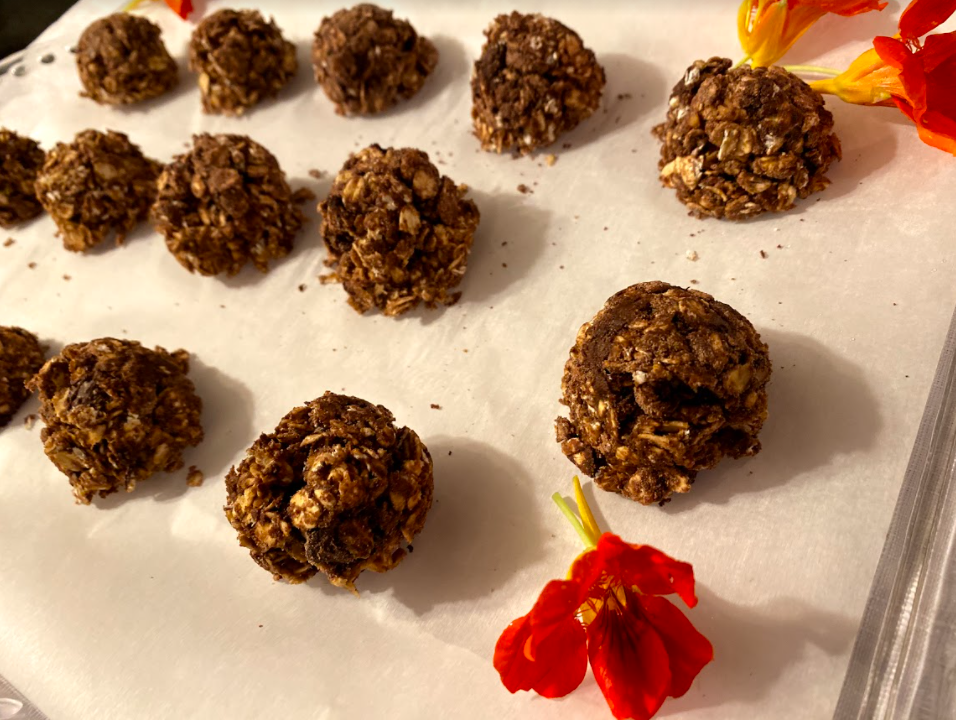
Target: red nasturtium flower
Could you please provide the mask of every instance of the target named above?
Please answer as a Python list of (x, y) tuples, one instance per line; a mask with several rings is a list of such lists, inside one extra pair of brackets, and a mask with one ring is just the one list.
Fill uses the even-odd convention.
[(826, 14), (833, 13), (843, 16), (851, 16), (874, 10), (881, 10), (888, 4), (881, 0), (743, 0), (738, 11), (738, 32), (741, 44), (754, 67), (763, 67), (771, 65), (781, 58), (812, 25)]
[(589, 548), (573, 562), (567, 580), (553, 580), (546, 585), (530, 613), (513, 621), (497, 640), (493, 663), (508, 691), (532, 690), (547, 698), (563, 697), (579, 686), (585, 676), (588, 662), (615, 718), (646, 720), (655, 714), (667, 696), (678, 697), (684, 694), (703, 667), (714, 658), (711, 643), (693, 627), (681, 610), (662, 596), (676, 593), (690, 608), (696, 605), (693, 570), (690, 564), (680, 562), (649, 546), (627, 544), (616, 535), (601, 532), (583, 496), (578, 479), (574, 477), (575, 495), (581, 517), (580, 521), (556, 492), (554, 499), (575, 526)]
[(916, 124), (921, 139), (927, 144), (956, 154), (956, 32), (929, 35), (921, 42), (920, 38), (950, 17), (956, 9), (956, 0), (913, 0), (901, 16), (898, 34), (894, 37), (876, 37), (872, 48), (861, 55), (842, 74), (809, 83), (819, 92), (837, 95), (847, 102), (870, 105), (895, 105)]

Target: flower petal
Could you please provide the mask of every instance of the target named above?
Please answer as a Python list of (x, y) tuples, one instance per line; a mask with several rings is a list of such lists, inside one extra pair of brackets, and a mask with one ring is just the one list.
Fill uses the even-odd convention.
[(499, 673), (503, 684), (512, 693), (522, 690), (532, 690), (547, 698), (563, 697), (579, 686), (585, 675), (587, 666), (586, 635), (583, 626), (574, 619), (552, 627), (550, 634), (539, 641), (534, 656), (529, 651), (533, 632), (529, 614), (513, 621), (504, 631), (497, 642), (494, 655), (494, 667)]
[(619, 719), (647, 720), (655, 714), (667, 696), (671, 683), (671, 673), (665, 646), (658, 634), (639, 612), (621, 608), (614, 603), (608, 603), (603, 606), (587, 629), (588, 656), (596, 680), (603, 693), (614, 716)]
[(899, 27), (901, 36), (908, 40), (914, 40), (925, 35), (948, 19), (956, 10), (956, 0), (913, 0), (904, 11), (900, 18)]
[(628, 544), (612, 533), (605, 533), (599, 541), (594, 553), (599, 559), (605, 573), (627, 587), (637, 587), (641, 593), (649, 595), (664, 595), (677, 593), (689, 607), (695, 606), (697, 601), (694, 591), (694, 580), (693, 569), (690, 564), (678, 561), (651, 546)]
[(693, 681), (705, 665), (713, 660), (714, 654), (712, 645), (693, 625), (680, 609), (664, 597), (642, 596), (638, 600), (647, 619), (657, 632), (666, 649), (670, 663), (671, 683), (668, 694), (673, 697), (679, 697), (686, 693)]
[(573, 580), (552, 580), (545, 586), (529, 615), (533, 633), (530, 647), (532, 655), (536, 655), (539, 644), (570, 620), (580, 624), (575, 618), (579, 608), (587, 596), (590, 583), (585, 585)]

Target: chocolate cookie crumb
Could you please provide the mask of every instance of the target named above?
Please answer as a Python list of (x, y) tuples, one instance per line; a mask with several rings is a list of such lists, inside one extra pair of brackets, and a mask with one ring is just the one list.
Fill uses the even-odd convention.
[(323, 218), (321, 229), (330, 256), (327, 262), (349, 296), (349, 304), (361, 314), (376, 306), (387, 316), (397, 316), (412, 309), (423, 301), (428, 308), (454, 304), (461, 294), (449, 292), (459, 284), (466, 270), (468, 258), (480, 216), (475, 203), (464, 198), (467, 188), (440, 174), (424, 152), (416, 149), (386, 149), (373, 145), (350, 157), (336, 177), (328, 198), (318, 206)]
[(36, 268), (37, 267), (37, 263), (35, 262), (32, 262), (28, 263), (28, 268), (32, 270)]
[(500, 152), (511, 150), (524, 154), (553, 143), (564, 133), (574, 128), (598, 109), (605, 84), (605, 73), (592, 51), (585, 47), (577, 33), (555, 20), (538, 14), (527, 15), (514, 12), (496, 17), (485, 33), (487, 39), (472, 75), (472, 115), (476, 134), (485, 150)]
[(44, 349), (35, 335), (21, 328), (0, 326), (0, 428), (5, 427), (30, 395), (25, 383), (40, 369), (44, 362)]
[(305, 292), (307, 288), (306, 284), (301, 284), (298, 286), (298, 290), (301, 292)]
[(393, 415), (385, 408), (357, 398), (326, 392), (323, 396), (289, 412), (272, 433), (261, 435), (238, 466), (232, 468), (226, 478), (227, 500), (224, 513), (255, 561), (277, 579), (299, 584), (321, 570), (332, 584), (356, 592), (354, 583), (363, 570), (383, 572), (394, 568), (406, 554), (405, 548), (422, 529), (433, 498), (432, 458), (415, 432), (406, 427), (396, 428)]
[(765, 259), (769, 257), (767, 253), (763, 250), (760, 250), (759, 253), (761, 258), (764, 259)]
[(371, 4), (361, 4), (349, 9), (343, 9), (323, 19), (314, 37), (312, 56), (315, 79), (335, 105), (337, 113), (345, 115), (367, 115), (382, 112), (400, 101), (414, 96), (437, 65), (439, 52), (428, 39), (418, 35), (410, 23), (394, 18), (392, 12)]
[(796, 201), (826, 188), (830, 181), (824, 176), (833, 161), (841, 158), (840, 142), (833, 132), (833, 119), (821, 96), (801, 80), (781, 67), (760, 68), (740, 67), (731, 69), (731, 60), (716, 58), (693, 63), (672, 92), (666, 121), (653, 130), (662, 143), (659, 165), (662, 185), (676, 189), (678, 199), (688, 207), (691, 215), (737, 220), (792, 208)]
[(44, 162), (45, 155), (36, 142), (31, 139), (4, 128), (0, 128), (0, 227), (9, 228), (33, 218), (42, 213), (42, 207), (36, 196), (35, 183), (37, 174)]
[(516, 188), (520, 193), (525, 194), (533, 194), (533, 190), (523, 183), (521, 183)]
[(315, 179), (321, 179), (324, 175), (322, 171), (317, 169), (311, 169), (307, 172), (309, 176)]
[(200, 419), (202, 403), (187, 375), (189, 354), (182, 350), (170, 353), (159, 347), (152, 351), (134, 341), (102, 338), (93, 341), (68, 345), (56, 356), (50, 359), (28, 383), (28, 389), (39, 393), (41, 417), (46, 425), (41, 434), (46, 455), (68, 477), (77, 503), (88, 504), (95, 494), (103, 497), (121, 490), (132, 491), (136, 484), (158, 471), (171, 472), (183, 467), (182, 452), (188, 446), (198, 445), (204, 437)]
[(193, 137), (194, 145), (191, 151), (175, 158), (166, 168), (158, 182), (158, 197), (151, 213), (157, 229), (165, 238), (169, 250), (183, 267), (203, 275), (235, 275), (250, 261), (260, 272), (267, 272), (270, 261), (285, 257), (291, 251), (295, 235), (303, 224), (303, 215), (276, 159), (269, 151), (246, 136), (201, 134)]
[(442, 409), (441, 405), (433, 403), (431, 403), (430, 406), (431, 409), (440, 410)]
[(210, 15), (200, 22), (192, 36), (189, 49), (191, 71), (198, 72), (204, 112), (231, 115), (240, 115), (264, 99), (276, 96), (297, 72), (296, 47), (285, 39), (273, 20), (267, 23), (258, 11), (223, 9)]
[(110, 130), (105, 133), (93, 130), (79, 132), (72, 144), (59, 143), (49, 152), (36, 180), (36, 193), (45, 210), (52, 216), (62, 236), (64, 246), (68, 251), (79, 252), (89, 250), (115, 231), (117, 244), (121, 244), (127, 233), (146, 217), (156, 196), (156, 180), (162, 168), (160, 163), (144, 156), (139, 147), (130, 142), (127, 135)]
[(191, 487), (198, 487), (202, 485), (204, 478), (203, 472), (193, 465), (189, 467), (187, 477), (187, 485)]
[(162, 41), (160, 27), (145, 17), (125, 12), (120, 12), (96, 20), (83, 31), (77, 46), (76, 61), (80, 79), (84, 89), (82, 95), (102, 104), (114, 105), (135, 103), (156, 97), (172, 89), (178, 83), (178, 68)]
[(723, 456), (738, 457), (756, 454), (761, 447), (756, 437), (767, 416), (766, 386), (772, 372), (767, 348), (748, 320), (730, 307), (699, 291), (682, 289), (660, 282), (636, 284), (612, 296), (595, 318), (580, 329), (562, 378), (562, 403), (570, 408), (568, 418), (558, 417), (555, 432), (564, 454), (585, 474), (594, 478), (598, 486), (647, 505), (667, 500), (673, 492), (688, 492), (699, 470), (715, 467)]
[(8, 239), (4, 241), (3, 246), (5, 248), (13, 246), (16, 242), (14, 238), (8, 238)]

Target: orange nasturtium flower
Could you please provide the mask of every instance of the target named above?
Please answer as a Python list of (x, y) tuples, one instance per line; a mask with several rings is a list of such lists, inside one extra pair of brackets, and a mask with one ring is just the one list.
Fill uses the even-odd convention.
[(851, 16), (874, 10), (881, 10), (888, 4), (881, 0), (743, 0), (738, 11), (738, 34), (742, 47), (754, 67), (764, 67), (772, 65), (784, 55), (793, 45), (815, 22), (828, 13), (833, 13), (843, 16)]
[[(187, 19), (193, 8), (191, 0), (165, 0), (166, 4), (183, 19)], [(143, 2), (143, 0), (131, 0), (124, 8), (125, 11), (132, 10)]]
[(873, 42), (873, 48), (863, 53), (843, 73), (810, 83), (811, 87), (822, 93), (835, 94), (845, 101), (858, 104), (896, 106), (916, 124), (921, 139), (926, 143), (956, 155), (956, 32), (929, 35), (921, 41), (921, 37), (950, 17), (956, 9), (956, 0), (913, 0), (901, 16), (898, 34), (894, 37), (876, 37)]
[(702, 668), (714, 658), (712, 644), (692, 626), (681, 610), (662, 596), (676, 593), (690, 608), (696, 605), (693, 570), (690, 564), (680, 562), (649, 546), (628, 544), (616, 535), (600, 531), (575, 476), (574, 485), (580, 521), (557, 492), (553, 497), (589, 547), (573, 562), (567, 580), (552, 580), (546, 585), (529, 614), (513, 621), (500, 636), (494, 652), (494, 665), (508, 691), (532, 690), (547, 698), (563, 697), (579, 686), (585, 676), (588, 662), (615, 718), (646, 720), (655, 714), (666, 698), (684, 695)]

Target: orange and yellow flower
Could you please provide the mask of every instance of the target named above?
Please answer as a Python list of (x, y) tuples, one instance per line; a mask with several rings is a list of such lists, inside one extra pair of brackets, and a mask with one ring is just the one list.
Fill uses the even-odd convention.
[(770, 66), (780, 59), (811, 26), (826, 14), (832, 13), (844, 16), (851, 16), (874, 10), (881, 10), (888, 4), (882, 0), (743, 0), (738, 11), (738, 33), (742, 47), (754, 67)]
[(876, 37), (873, 42), (873, 48), (863, 53), (842, 74), (809, 83), (816, 91), (837, 95), (847, 102), (870, 105), (895, 105), (916, 124), (921, 139), (926, 143), (956, 155), (956, 32), (930, 35), (921, 41), (921, 37), (950, 17), (956, 9), (956, 0), (913, 0), (901, 16), (898, 35), (891, 37)]
[(683, 696), (703, 667), (713, 659), (713, 646), (664, 595), (677, 594), (690, 608), (696, 605), (693, 568), (649, 546), (628, 544), (612, 533), (601, 533), (575, 479), (575, 495), (582, 520), (578, 520), (559, 496), (554, 497), (590, 547), (573, 562), (567, 579), (548, 582), (529, 614), (514, 620), (499, 637), (493, 663), (508, 691), (532, 690), (547, 698), (563, 697), (579, 686), (586, 673), (588, 662), (615, 718), (646, 720), (655, 714), (666, 698)]
[[(166, 4), (183, 19), (187, 19), (189, 15), (193, 10), (192, 0), (165, 0)], [(132, 0), (122, 8), (126, 11), (132, 10), (143, 2), (143, 0)]]

